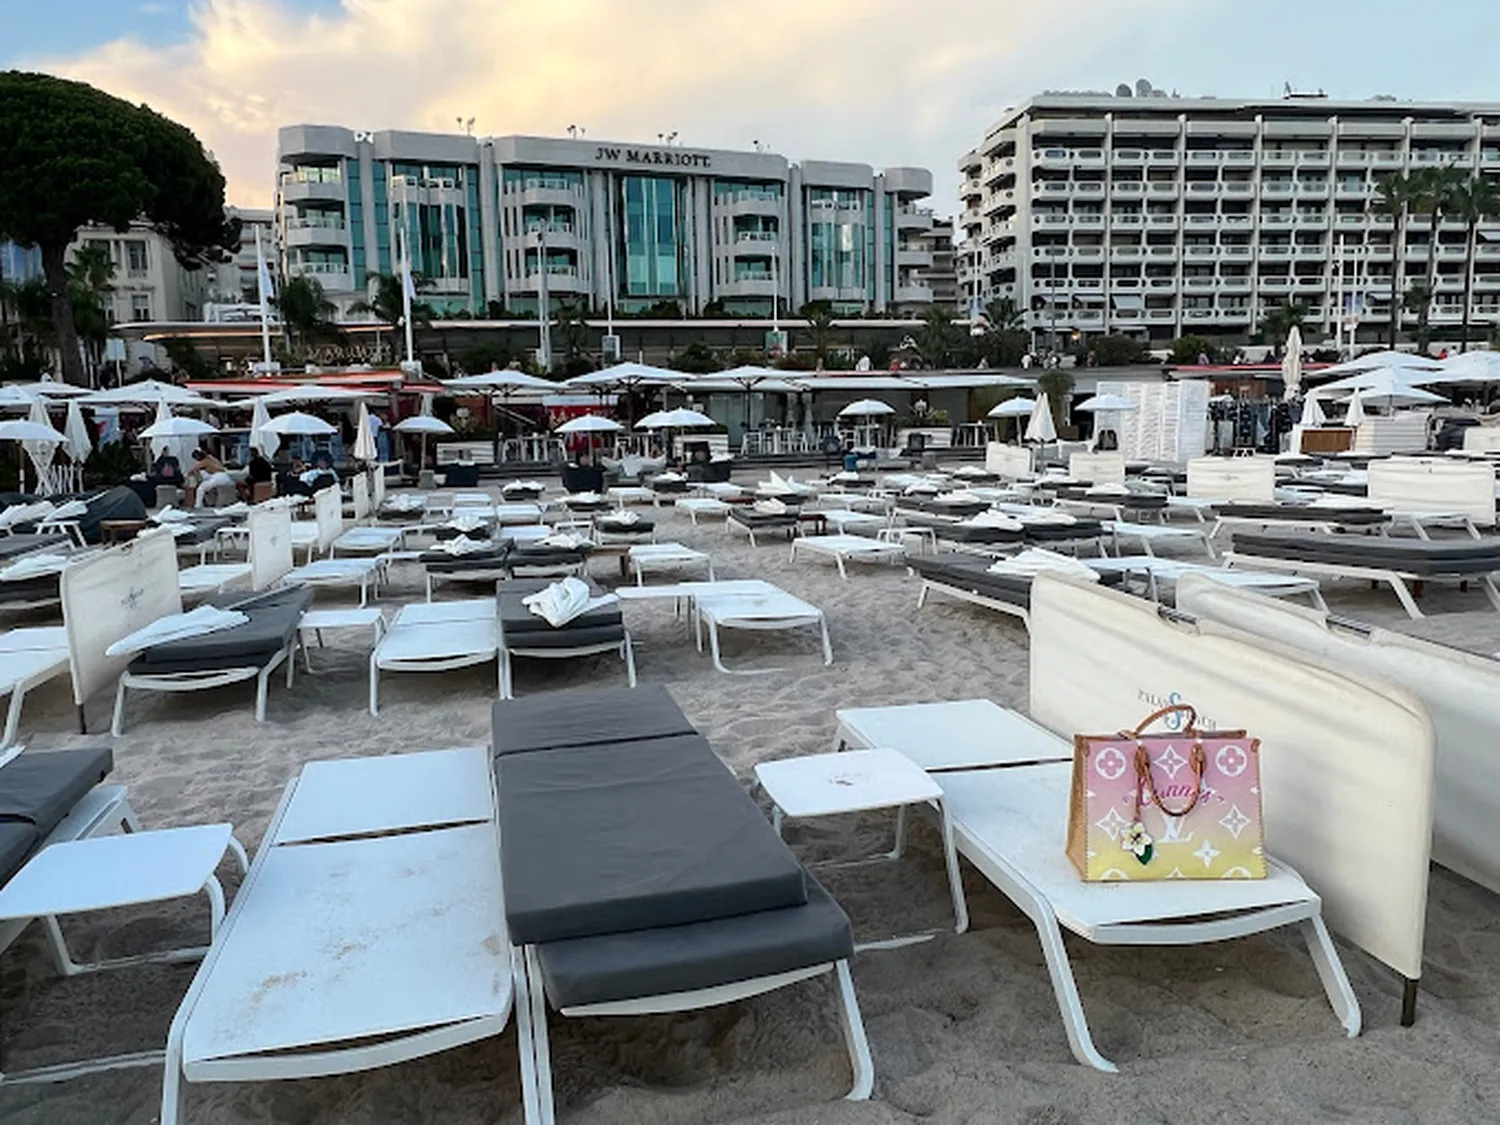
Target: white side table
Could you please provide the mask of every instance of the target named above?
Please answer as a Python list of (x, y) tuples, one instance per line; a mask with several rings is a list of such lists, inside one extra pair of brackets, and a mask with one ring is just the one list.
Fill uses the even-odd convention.
[(304, 613), (299, 626), (305, 667), (309, 674), (313, 671), (310, 660), (310, 652), (306, 637), (311, 633), (320, 647), (323, 643), (322, 631), (332, 629), (371, 629), (373, 634), (372, 647), (379, 644), (386, 631), (386, 624), (381, 610), (377, 607), (358, 607), (356, 608), (313, 610)]
[[(892, 808), (898, 810), (895, 849), (874, 859), (897, 860), (903, 854), (907, 805), (932, 805), (938, 813), (948, 879), (955, 917), (955, 932), (962, 933), (968, 928), (968, 913), (960, 876), (954, 841), (941, 787), (923, 769), (895, 750), (876, 748), (761, 763), (755, 767), (757, 781), (773, 803), (773, 822), (779, 834), (785, 819), (836, 815)], [(864, 948), (899, 945), (932, 937), (931, 933), (864, 944)]]
[(1060, 752), (1057, 736), (1019, 713), (984, 698), (893, 706), (836, 710), (835, 750), (880, 746), (895, 750), (926, 771), (945, 771), (1071, 760), (1071, 746), (1064, 743)]

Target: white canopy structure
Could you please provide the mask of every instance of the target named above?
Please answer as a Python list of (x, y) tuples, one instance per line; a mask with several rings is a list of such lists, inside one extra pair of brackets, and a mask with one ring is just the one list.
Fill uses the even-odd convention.
[(691, 377), (685, 373), (633, 362), (624, 362), (566, 380), (563, 385), (570, 388), (619, 388), (628, 390), (640, 386), (671, 386)]
[(214, 426), (194, 418), (169, 415), (164, 419), (159, 418), (140, 432), (139, 436), (149, 439), (180, 437), (197, 437), (218, 432)]
[(402, 433), (419, 434), (451, 435), (455, 432), (452, 426), (440, 419), (429, 415), (417, 415), (406, 418), (395, 424), (394, 429)]
[(281, 436), (324, 436), (336, 433), (336, 428), (324, 420), (302, 412), (293, 411), (270, 419), (260, 428), (265, 432)]
[[(366, 401), (383, 393), (315, 384), (285, 386), (262, 396), (258, 399), (268, 409), (285, 406), (313, 404), (349, 404)], [(242, 399), (241, 405), (246, 405)]]
[(263, 400), (257, 399), (253, 405), (253, 410), (249, 443), (251, 447), (257, 449), (267, 458), (273, 458), (280, 446), (280, 439), (276, 434), (265, 429), (270, 417)]
[(446, 381), (443, 385), (452, 394), (475, 394), (492, 393), (508, 397), (529, 393), (536, 395), (555, 393), (559, 387), (558, 383), (523, 372), (510, 370), (494, 370), (479, 375), (465, 376)]
[(893, 407), (883, 401), (872, 399), (862, 399), (849, 404), (841, 409), (838, 413), (840, 417), (863, 417), (893, 415), (897, 412)]
[(710, 428), (719, 425), (714, 419), (698, 411), (685, 408), (679, 408), (670, 410), (656, 412), (647, 416), (636, 423), (636, 430), (656, 430), (702, 428)]
[(358, 403), (357, 413), (356, 438), (350, 455), (358, 460), (368, 463), (373, 463), (379, 460), (379, 456), (372, 424), (366, 402), (362, 400)]
[(1122, 396), (1111, 394), (1099, 394), (1073, 407), (1074, 410), (1093, 413), (1134, 411), (1138, 409), (1137, 404)]
[(1341, 376), (1352, 375), (1385, 367), (1392, 367), (1417, 371), (1432, 371), (1442, 369), (1439, 361), (1405, 352), (1387, 350), (1371, 353), (1323, 369), (1315, 374), (1319, 377), (1334, 375)]
[(69, 401), (64, 430), (67, 439), (63, 450), (76, 462), (84, 462), (93, 450), (92, 441), (79, 404), (76, 398)]
[(626, 428), (615, 420), (596, 415), (581, 415), (564, 423), (557, 428), (556, 432), (560, 434), (577, 434), (588, 433), (621, 432)]
[(1425, 381), (1422, 373), (1395, 367), (1382, 367), (1344, 378), (1318, 388), (1313, 396), (1328, 399), (1338, 397), (1340, 392), (1359, 391), (1367, 403), (1381, 399), (1397, 400), (1404, 397), (1408, 402), (1435, 402), (1444, 401), (1441, 397), (1418, 389), (1414, 382)]
[(0, 441), (42, 442), (60, 445), (66, 441), (66, 436), (49, 425), (44, 425), (28, 420), (0, 420)]
[(1303, 373), (1302, 354), (1303, 343), (1300, 328), (1296, 325), (1292, 325), (1286, 340), (1286, 348), (1281, 367), (1283, 380), (1285, 386), (1284, 399), (1288, 401), (1295, 398), (1300, 391)]
[(1023, 417), (1030, 417), (1036, 405), (1036, 400), (1024, 396), (1010, 399), (1000, 403), (988, 412), (987, 416), (992, 418)]
[(84, 406), (156, 406), (163, 403), (173, 406), (202, 407), (223, 405), (184, 388), (150, 379), (107, 390), (92, 393), (78, 399)]
[(1481, 350), (1451, 356), (1439, 364), (1439, 369), (1412, 381), (1425, 385), (1433, 385), (1453, 383), (1500, 383), (1500, 352)]
[(1045, 443), (1057, 440), (1057, 432), (1047, 393), (1043, 393), (1038, 396), (1024, 435), (1026, 441)]

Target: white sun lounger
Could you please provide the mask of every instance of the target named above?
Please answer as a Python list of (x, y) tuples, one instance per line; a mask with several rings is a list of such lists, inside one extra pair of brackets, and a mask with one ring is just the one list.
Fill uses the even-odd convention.
[[(774, 587), (764, 591), (751, 593), (700, 593), (695, 596), (693, 608), (697, 646), (701, 652), (705, 626), (714, 667), (721, 672), (732, 672), (722, 662), (718, 632), (720, 628), (759, 631), (782, 631), (811, 625), (819, 630), (825, 666), (833, 663), (832, 647), (823, 610)], [(752, 674), (770, 670), (754, 669), (743, 674)]]
[(1312, 577), (1262, 571), (1240, 570), (1147, 555), (1082, 560), (1101, 573), (1121, 573), (1128, 579), (1136, 574), (1145, 578), (1148, 596), (1154, 601), (1160, 601), (1160, 588), (1162, 584), (1176, 585), (1184, 574), (1200, 575), (1221, 585), (1248, 590), (1278, 598), (1305, 595), (1320, 609), (1326, 608), (1319, 581)]
[(494, 597), (451, 602), (420, 603), (403, 606), (392, 621), (390, 630), (371, 653), (369, 707), (371, 715), (378, 714), (379, 672), (442, 672), (498, 660), (500, 643), (498, 616)]
[(486, 748), (475, 748), (308, 764), (288, 786), (237, 899), (171, 1024), (163, 1086), (161, 1125), (179, 1125), (185, 1083), (268, 1081), (352, 1073), (404, 1062), (498, 1035), (510, 1019), (515, 975), (502, 906), (499, 838)]
[(846, 561), (894, 563), (905, 559), (905, 551), (900, 543), (886, 542), (855, 535), (839, 534), (833, 535), (799, 537), (793, 540), (788, 561), (795, 562), (800, 550), (830, 557), (835, 561), (841, 578), (847, 579)]
[(406, 528), (390, 526), (360, 526), (344, 531), (330, 546), (330, 556), (336, 556), (341, 552), (348, 555), (382, 554), (403, 547)]
[(1176, 526), (1161, 524), (1143, 524), (1115, 519), (1105, 524), (1106, 529), (1110, 533), (1117, 556), (1121, 551), (1121, 539), (1137, 540), (1146, 555), (1155, 556), (1154, 545), (1160, 543), (1198, 543), (1211, 558), (1215, 557), (1210, 535), (1200, 527)]
[(860, 528), (877, 530), (889, 527), (891, 522), (887, 516), (866, 512), (843, 509), (819, 510), (816, 514), (822, 517), (827, 525), (841, 534), (851, 528)]
[(13, 758), (23, 749), (13, 746), (17, 736), (26, 692), (68, 671), (69, 667), (69, 652), (66, 627), (58, 626), (13, 629), (0, 635), (0, 694), (9, 694), (10, 700), (3, 735), (0, 735), (0, 767)]
[(692, 522), (696, 527), (700, 515), (705, 516), (726, 517), (731, 507), (728, 503), (720, 499), (705, 497), (685, 497), (675, 500), (675, 507), (688, 513)]
[(245, 522), (247, 560), (243, 563), (202, 564), (182, 570), (177, 577), (183, 598), (211, 595), (242, 584), (257, 590), (271, 586), (292, 568), (295, 537), (289, 509), (278, 501), (253, 507)]
[(493, 517), (500, 526), (513, 526), (542, 523), (542, 507), (534, 503), (503, 503), (493, 506)]
[(360, 606), (366, 606), (371, 589), (378, 590), (380, 576), (383, 563), (380, 557), (360, 557), (356, 558), (328, 558), (314, 560), (288, 572), (280, 581), (285, 585), (305, 585), (311, 587), (358, 587), (360, 592)]

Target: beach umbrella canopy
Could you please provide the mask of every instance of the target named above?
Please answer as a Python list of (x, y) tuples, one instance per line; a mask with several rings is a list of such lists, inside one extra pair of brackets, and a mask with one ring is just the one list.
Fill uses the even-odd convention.
[(158, 418), (152, 424), (141, 431), (139, 436), (150, 439), (178, 437), (197, 437), (218, 432), (214, 426), (194, 418), (173, 416), (169, 414), (165, 419)]
[(633, 362), (624, 362), (566, 380), (564, 385), (571, 388), (602, 388), (617, 387), (628, 390), (636, 387), (653, 385), (666, 386), (682, 382), (690, 377), (685, 373)]
[(1434, 385), (1450, 383), (1491, 383), (1500, 382), (1500, 352), (1484, 350), (1458, 354), (1440, 362), (1439, 370), (1414, 377), (1409, 381), (1425, 385)]
[(525, 391), (533, 391), (539, 393), (555, 393), (559, 387), (558, 383), (523, 372), (510, 370), (493, 370), (483, 374), (459, 377), (445, 382), (444, 387), (454, 393), (491, 393), (512, 394)]
[(337, 432), (334, 426), (323, 420), (309, 414), (294, 411), (271, 419), (262, 426), (263, 431), (278, 435), (326, 436)]
[(0, 420), (0, 441), (13, 441), (51, 443), (55, 445), (63, 444), (67, 439), (65, 435), (49, 425), (44, 425), (28, 420)]
[(93, 393), (89, 388), (77, 386), (48, 378), (44, 378), (38, 381), (13, 383), (8, 385), (16, 390), (30, 395), (56, 399), (63, 399), (88, 395)]
[(1316, 374), (1319, 378), (1331, 375), (1342, 376), (1353, 375), (1385, 367), (1394, 367), (1415, 372), (1441, 370), (1441, 363), (1430, 358), (1400, 351), (1383, 350), (1355, 358), (1320, 370)]
[(1343, 401), (1348, 401), (1357, 396), (1366, 404), (1372, 405), (1379, 404), (1389, 407), (1411, 405), (1443, 403), (1449, 401), (1440, 395), (1415, 387), (1401, 387), (1385, 392), (1379, 389), (1367, 389), (1356, 391), (1345, 397)]
[(1302, 339), (1300, 329), (1297, 325), (1293, 325), (1288, 334), (1286, 342), (1286, 350), (1282, 363), (1282, 375), (1285, 386), (1284, 399), (1289, 400), (1295, 398), (1300, 389), (1302, 378)]
[(1352, 395), (1344, 421), (1344, 426), (1356, 428), (1361, 425), (1364, 419), (1364, 412), (1361, 400), (1361, 393), (1357, 392)]
[(1322, 427), (1328, 422), (1317, 398), (1310, 396), (1303, 401), (1305, 402), (1301, 424), (1306, 427)]
[(853, 402), (841, 409), (838, 413), (840, 417), (850, 417), (888, 415), (893, 415), (897, 412), (888, 404), (879, 400), (869, 399), (864, 399)]
[(17, 385), (5, 385), (0, 387), (0, 409), (6, 409), (22, 411), (29, 411), (33, 403), (37, 401), (35, 394), (24, 387)]
[(648, 415), (635, 425), (637, 430), (654, 430), (700, 428), (714, 427), (718, 424), (714, 419), (698, 411), (685, 408), (678, 408), (658, 412)]
[(993, 418), (1020, 417), (1030, 417), (1036, 405), (1036, 400), (1023, 396), (1010, 399), (999, 404), (990, 410), (986, 416)]
[[(26, 441), (23, 446), (36, 471), (39, 487), (45, 491), (51, 491), (47, 484), (48, 473), (61, 443), (49, 441)], [(35, 399), (31, 405), (28, 417), (29, 422), (41, 428), (51, 429), (51, 423), (45, 403), (40, 399)]]
[(261, 396), (259, 400), (268, 408), (292, 405), (317, 404), (345, 404), (363, 401), (371, 397), (377, 397), (380, 392), (370, 392), (347, 388), (312, 384), (286, 386)]
[(395, 424), (394, 429), (403, 433), (428, 434), (438, 434), (445, 435), (455, 433), (454, 429), (448, 423), (429, 415), (416, 415), (405, 419)]
[(1411, 376), (1417, 373), (1394, 367), (1383, 367), (1343, 379), (1320, 388), (1317, 393), (1323, 397), (1331, 397), (1330, 392), (1349, 390), (1359, 392), (1367, 403), (1380, 399), (1389, 400), (1388, 405), (1397, 400), (1404, 399), (1409, 402), (1436, 402), (1445, 401), (1440, 396), (1421, 390), (1414, 385)]
[(155, 380), (148, 379), (109, 390), (91, 393), (79, 399), (86, 406), (158, 405), (164, 403), (176, 406), (191, 406), (196, 407), (220, 405), (187, 389)]
[(574, 418), (564, 423), (558, 427), (556, 432), (560, 434), (569, 434), (615, 432), (623, 431), (625, 427), (615, 420), (596, 415), (589, 415), (585, 414)]
[(74, 461), (81, 462), (87, 459), (93, 448), (90, 434), (83, 417), (79, 403), (74, 399), (69, 401), (64, 431), (67, 439), (63, 449)]
[(1048, 394), (1042, 393), (1038, 397), (1029, 419), (1024, 436), (1025, 440), (1043, 443), (1051, 442), (1057, 440), (1057, 433), (1051, 409)]
[(1137, 404), (1121, 396), (1113, 394), (1097, 394), (1090, 399), (1076, 405), (1074, 409), (1079, 411), (1090, 412), (1132, 411), (1138, 410)]
[(265, 429), (270, 417), (263, 400), (258, 399), (254, 402), (249, 441), (251, 447), (257, 449), (267, 458), (274, 457), (280, 445), (280, 439), (276, 434)]
[(358, 402), (356, 436), (351, 454), (355, 459), (366, 462), (376, 462), (379, 456), (369, 412), (364, 400)]

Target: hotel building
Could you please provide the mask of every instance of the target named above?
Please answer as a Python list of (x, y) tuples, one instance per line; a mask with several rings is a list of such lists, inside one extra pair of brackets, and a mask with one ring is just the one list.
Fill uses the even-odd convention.
[(932, 266), (932, 253), (918, 237), (932, 226), (932, 213), (917, 204), (932, 191), (929, 170), (814, 161), (790, 162), (780, 155), (576, 139), (466, 136), (295, 125), (279, 130), (276, 213), (284, 275), (316, 275), (331, 298), (343, 308), (364, 297), (372, 275), (399, 271), (399, 232), (404, 232), (414, 271), (427, 280), (422, 299), (447, 314), (535, 313), (543, 287), (552, 303), (571, 298), (593, 309), (634, 312), (672, 301), (687, 315), (720, 310), (726, 315), (770, 314), (774, 294), (785, 311), (812, 300), (828, 300), (840, 314), (893, 311), (930, 304), (933, 292), (920, 275)]
[[(1010, 296), (1041, 343), (1064, 343), (1073, 333), (1124, 333), (1160, 343), (1188, 333), (1244, 339), (1267, 311), (1293, 300), (1308, 310), (1303, 333), (1334, 335), (1340, 318), (1358, 328), (1361, 340), (1380, 338), (1388, 328), (1391, 271), (1402, 270), (1402, 286), (1425, 278), (1430, 254), (1437, 254), (1436, 298), (1430, 317), (1438, 339), (1457, 329), (1462, 313), (1468, 235), (1463, 222), (1445, 218), (1431, 247), (1425, 218), (1410, 222), (1404, 247), (1393, 247), (1393, 223), (1370, 208), (1381, 177), (1445, 164), (1500, 178), (1500, 105), (1427, 104), (1391, 100), (1337, 101), (1320, 96), (1262, 101), (1127, 95), (1125, 86), (1116, 94), (1044, 94), (1009, 110), (959, 162), (964, 236), (960, 283), (967, 304)], [(1481, 325), (1500, 316), (1500, 218), (1481, 226), (1473, 275), (1472, 323)]]

